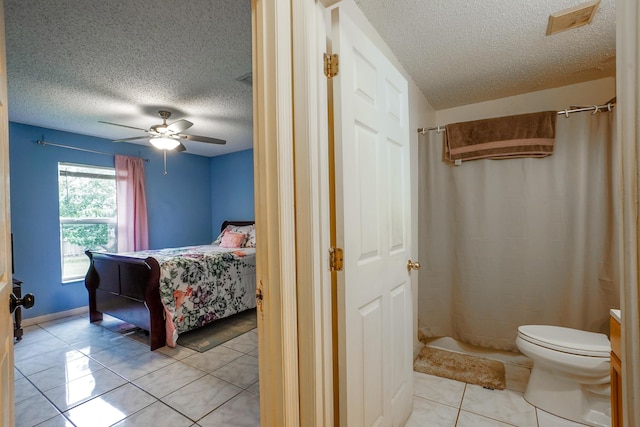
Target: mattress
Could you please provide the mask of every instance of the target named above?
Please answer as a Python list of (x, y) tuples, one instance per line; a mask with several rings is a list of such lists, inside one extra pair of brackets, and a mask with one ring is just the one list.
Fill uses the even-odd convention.
[(166, 313), (167, 345), (174, 347), (179, 334), (246, 310), (256, 306), (255, 296), (256, 284), (256, 248), (225, 248), (215, 245), (202, 245), (185, 247), (133, 252), (120, 255), (144, 259), (148, 257), (156, 258), (160, 266), (160, 297)]

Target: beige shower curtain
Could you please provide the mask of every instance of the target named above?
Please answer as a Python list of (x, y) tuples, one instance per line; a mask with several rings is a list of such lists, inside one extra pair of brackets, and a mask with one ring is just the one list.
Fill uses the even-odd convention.
[(470, 344), (514, 351), (518, 325), (547, 324), (601, 332), (608, 332), (609, 308), (619, 308), (617, 243), (614, 239), (615, 194), (614, 113), (575, 113), (566, 118), (558, 117), (554, 155), (543, 159), (482, 160), (465, 162), (460, 166), (450, 166), (442, 162), (442, 135), (432, 132), (422, 138), (420, 146), (420, 257), (424, 266), (420, 276), (418, 309), (420, 331), (427, 336), (450, 336)]

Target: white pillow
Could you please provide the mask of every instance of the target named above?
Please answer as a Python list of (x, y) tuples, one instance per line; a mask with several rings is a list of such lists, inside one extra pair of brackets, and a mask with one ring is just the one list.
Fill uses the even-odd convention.
[(256, 238), (255, 225), (251, 225), (250, 227), (251, 227), (247, 235), (247, 238), (245, 242), (244, 247), (255, 248), (256, 246)]

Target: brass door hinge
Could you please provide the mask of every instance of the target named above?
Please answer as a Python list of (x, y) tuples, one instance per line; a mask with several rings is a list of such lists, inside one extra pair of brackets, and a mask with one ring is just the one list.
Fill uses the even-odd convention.
[(331, 247), (329, 250), (330, 271), (343, 271), (343, 249), (341, 248)]
[(326, 77), (330, 79), (338, 74), (339, 69), (338, 54), (332, 54), (324, 53), (324, 73)]

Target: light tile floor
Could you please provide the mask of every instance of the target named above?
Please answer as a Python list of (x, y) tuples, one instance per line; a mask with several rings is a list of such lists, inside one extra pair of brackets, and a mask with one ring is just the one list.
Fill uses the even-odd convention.
[(583, 427), (583, 425), (566, 420), (547, 413), (536, 408), (525, 401), (521, 392), (510, 390), (490, 390), (479, 386), (433, 376), (414, 371), (414, 410), (405, 427), (509, 427), (513, 426), (524, 427)]
[(108, 316), (101, 322), (92, 325), (86, 317), (74, 316), (25, 328), (23, 340), (15, 344), (15, 398), (16, 427), (68, 427), (135, 426), (208, 427), (212, 426), (247, 427), (259, 426), (259, 399), (257, 333), (255, 329), (201, 354), (180, 345), (173, 349), (165, 347), (153, 352), (149, 351), (145, 336), (136, 332), (119, 332), (123, 323)]
[[(202, 354), (180, 346), (173, 349), (166, 347), (151, 353), (140, 334), (117, 332), (121, 322), (106, 316), (102, 324), (90, 324), (86, 317), (73, 316), (25, 328), (24, 340), (15, 345), (15, 365), (16, 427), (98, 427), (102, 426), (207, 427), (219, 426), (232, 427), (259, 427), (259, 403), (257, 335), (255, 329)], [(574, 427), (581, 426), (536, 409), (525, 401), (521, 392), (511, 390), (493, 391), (477, 386), (414, 372), (414, 409), (406, 427), (502, 427), (506, 426), (537, 427)]]

